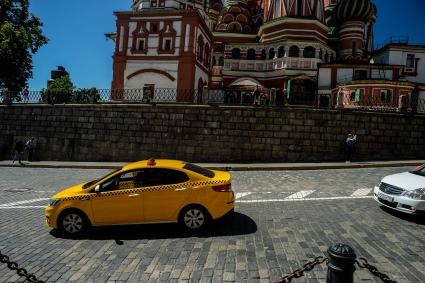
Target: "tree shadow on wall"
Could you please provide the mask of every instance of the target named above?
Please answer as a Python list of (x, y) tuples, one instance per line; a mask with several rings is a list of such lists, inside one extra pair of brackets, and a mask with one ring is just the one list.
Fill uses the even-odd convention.
[(84, 235), (77, 237), (68, 236), (55, 229), (50, 232), (51, 235), (58, 238), (71, 239), (106, 240), (115, 240), (117, 244), (122, 245), (124, 240), (155, 239), (181, 238), (194, 237), (198, 237), (203, 238), (225, 236), (244, 235), (254, 233), (257, 231), (257, 226), (253, 219), (242, 213), (234, 212), (212, 222), (206, 227), (198, 231), (190, 231), (175, 223), (165, 224), (124, 225), (120, 226), (108, 226), (94, 227)]

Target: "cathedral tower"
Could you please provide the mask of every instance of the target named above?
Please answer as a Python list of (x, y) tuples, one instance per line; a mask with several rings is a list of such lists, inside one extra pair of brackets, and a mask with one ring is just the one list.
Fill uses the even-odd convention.
[(373, 6), (370, 0), (342, 0), (336, 6), (334, 15), (338, 25), (338, 37), (339, 41), (338, 54), (340, 60), (347, 61), (361, 61), (366, 59), (368, 38), (367, 25), (371, 21), (371, 17), (373, 12)]

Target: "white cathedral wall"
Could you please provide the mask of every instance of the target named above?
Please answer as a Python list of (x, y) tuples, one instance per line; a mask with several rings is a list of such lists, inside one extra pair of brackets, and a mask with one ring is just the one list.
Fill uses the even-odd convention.
[(331, 69), (329, 68), (321, 68), (319, 69), (318, 84), (319, 88), (323, 88), (326, 87), (330, 89), (331, 87)]
[(353, 69), (351, 68), (338, 68), (337, 73), (337, 83), (346, 82), (352, 80), (353, 76)]
[(418, 58), (420, 59), (418, 65), (418, 72), (417, 76), (406, 76), (406, 79), (413, 82), (424, 83), (425, 83), (425, 50), (423, 51), (411, 50), (390, 50), (389, 61), (390, 64), (398, 65), (402, 65), (405, 66), (407, 62), (407, 54), (413, 54), (415, 55), (415, 59)]
[(203, 81), (208, 83), (209, 82), (209, 78), (207, 73), (202, 69), (200, 67), (196, 66), (195, 73), (195, 89), (198, 89), (198, 86), (199, 78), (202, 78)]
[[(141, 89), (144, 85), (149, 84), (155, 85), (155, 88), (168, 88), (177, 89), (177, 78), (178, 62), (173, 62), (165, 61), (167, 62), (153, 61), (131, 61), (127, 63), (127, 67), (124, 73), (125, 74), (124, 89)], [(141, 69), (154, 69), (164, 71), (168, 73), (176, 79), (172, 82), (170, 79), (163, 75), (156, 73), (145, 73), (139, 74), (133, 77), (128, 80), (126, 77)]]
[[(179, 54), (180, 41), (181, 33), (182, 33), (181, 28), (181, 20), (176, 20), (178, 21), (173, 21), (172, 27), (176, 31), (175, 48), (175, 52), (172, 54), (158, 54), (157, 50), (159, 45), (159, 34), (149, 34), (148, 41), (148, 50), (147, 54), (133, 54), (139, 56), (165, 56), (163, 57), (171, 56), (175, 56)], [(133, 45), (133, 38), (132, 34), (137, 26), (137, 22), (129, 22), (129, 34), (127, 50), (127, 56), (133, 56), (131, 49)], [(142, 20), (147, 20), (146, 29), (150, 31), (150, 24), (149, 20), (159, 20), (157, 19), (166, 20), (169, 18), (175, 19), (175, 17), (170, 17), (164, 16), (163, 18), (153, 17), (147, 17), (133, 18), (134, 21), (135, 19)], [(159, 22), (159, 31), (164, 27), (164, 21)]]
[(420, 103), (419, 103), (417, 111), (420, 113), (425, 113), (425, 90), (421, 90), (423, 91), (419, 91), (419, 95), (418, 97), (420, 101)]

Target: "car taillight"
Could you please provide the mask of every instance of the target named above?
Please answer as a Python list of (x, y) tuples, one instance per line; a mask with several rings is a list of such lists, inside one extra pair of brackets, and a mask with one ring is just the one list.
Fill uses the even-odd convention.
[(213, 186), (212, 189), (217, 192), (230, 192), (231, 190), (231, 184), (224, 184), (226, 185)]

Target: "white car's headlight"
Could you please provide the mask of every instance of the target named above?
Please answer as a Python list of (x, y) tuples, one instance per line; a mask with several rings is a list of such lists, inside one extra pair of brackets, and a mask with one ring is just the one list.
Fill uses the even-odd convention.
[(49, 205), (49, 206), (53, 206), (59, 203), (62, 199), (60, 198), (52, 198), (51, 200), (50, 198)]
[(402, 194), (403, 196), (414, 199), (421, 200), (425, 200), (425, 188), (421, 188), (411, 191), (407, 191)]

